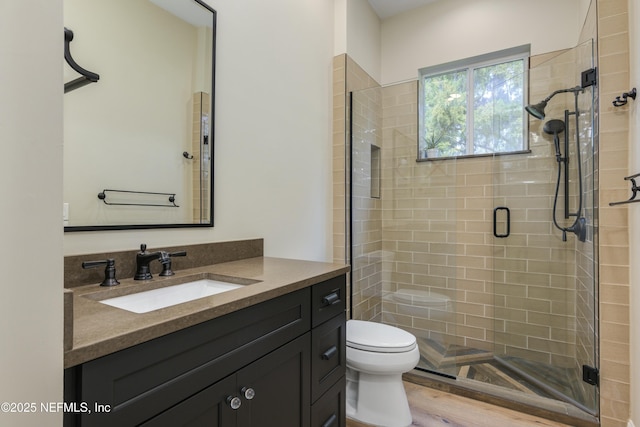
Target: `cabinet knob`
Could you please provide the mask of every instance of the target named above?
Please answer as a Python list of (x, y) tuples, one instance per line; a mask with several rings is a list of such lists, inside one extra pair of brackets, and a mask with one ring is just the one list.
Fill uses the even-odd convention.
[(255, 396), (255, 390), (252, 388), (247, 387), (243, 387), (241, 390), (241, 392), (247, 400), (252, 400)]
[(241, 405), (241, 400), (239, 397), (229, 396), (228, 396), (226, 400), (227, 404), (234, 410), (237, 410)]

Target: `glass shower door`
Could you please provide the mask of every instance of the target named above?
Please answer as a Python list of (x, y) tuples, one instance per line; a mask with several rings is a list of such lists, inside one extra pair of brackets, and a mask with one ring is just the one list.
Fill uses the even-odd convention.
[(456, 178), (456, 161), (441, 162), (417, 161), (417, 81), (363, 90), (351, 93), (349, 121), (350, 145), (348, 152), (351, 173), (349, 189), (350, 210), (352, 318), (384, 323), (404, 329), (415, 335), (421, 355), (420, 368), (455, 378), (461, 341), (456, 334), (457, 263)]
[(531, 386), (526, 391), (568, 402), (593, 415), (598, 412), (597, 368), (596, 346), (597, 232), (595, 194), (596, 184), (594, 137), (594, 86), (582, 87), (582, 71), (593, 69), (593, 43), (589, 41), (542, 63), (531, 66), (529, 100), (534, 104), (557, 91), (562, 91), (548, 100), (543, 119), (526, 116), (530, 153), (495, 157), (493, 190), (494, 262), (493, 280), (494, 296), (495, 359), (500, 365)]

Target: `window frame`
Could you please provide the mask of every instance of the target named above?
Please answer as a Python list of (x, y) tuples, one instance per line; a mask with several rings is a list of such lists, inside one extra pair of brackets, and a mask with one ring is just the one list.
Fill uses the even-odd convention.
[[(418, 126), (417, 161), (421, 161), (475, 157), (492, 156), (528, 152), (529, 148), (527, 135), (528, 131), (528, 122), (524, 108), (528, 99), (530, 44), (519, 46), (450, 62), (422, 68), (418, 70)], [(490, 66), (511, 62), (518, 60), (523, 60), (523, 87), (522, 110), (523, 129), (521, 150), (476, 154), (473, 153), (474, 141), (474, 130), (473, 126), (474, 114), (473, 102), (474, 98), (474, 70)], [(467, 75), (467, 98), (466, 131), (467, 141), (465, 154), (454, 156), (439, 156), (431, 159), (420, 156), (420, 141), (424, 133), (424, 82), (425, 78), (461, 71), (465, 71)]]

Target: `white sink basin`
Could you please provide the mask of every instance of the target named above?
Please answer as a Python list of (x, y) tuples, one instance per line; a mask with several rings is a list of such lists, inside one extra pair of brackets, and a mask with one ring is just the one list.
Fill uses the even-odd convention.
[(106, 299), (98, 302), (136, 313), (144, 313), (221, 293), (242, 287), (243, 285), (208, 279), (201, 279), (195, 281), (148, 291), (141, 292), (123, 296)]

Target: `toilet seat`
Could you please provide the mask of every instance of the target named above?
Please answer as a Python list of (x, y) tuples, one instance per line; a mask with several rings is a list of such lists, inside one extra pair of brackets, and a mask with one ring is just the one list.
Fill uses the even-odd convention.
[(354, 320), (349, 320), (347, 323), (346, 343), (348, 347), (360, 350), (381, 353), (400, 353), (409, 352), (416, 348), (416, 340), (415, 336), (399, 328), (379, 323)]

